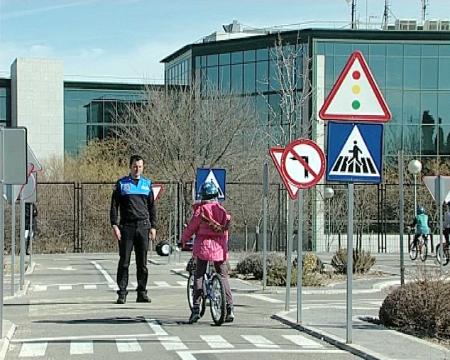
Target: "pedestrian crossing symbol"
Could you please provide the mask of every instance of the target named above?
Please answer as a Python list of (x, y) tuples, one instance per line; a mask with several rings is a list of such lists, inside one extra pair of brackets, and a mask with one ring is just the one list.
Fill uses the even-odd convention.
[(213, 168), (198, 168), (196, 178), (196, 184), (195, 188), (196, 192), (195, 196), (198, 201), (200, 198), (200, 190), (203, 184), (207, 182), (212, 182), (217, 188), (219, 193), (218, 198), (221, 201), (225, 200), (226, 173), (225, 169)]
[(383, 125), (379, 124), (356, 124), (328, 122), (327, 171), (327, 180), (332, 181), (351, 182), (380, 183), (382, 170), (382, 145)]

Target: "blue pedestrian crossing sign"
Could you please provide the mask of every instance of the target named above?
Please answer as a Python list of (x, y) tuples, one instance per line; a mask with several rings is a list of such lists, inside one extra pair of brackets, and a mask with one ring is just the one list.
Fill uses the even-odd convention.
[(215, 168), (197, 168), (196, 180), (195, 189), (195, 197), (198, 201), (200, 198), (200, 190), (202, 185), (207, 182), (212, 182), (218, 189), (219, 195), (218, 197), (220, 201), (225, 200), (226, 180), (226, 173), (225, 169)]
[(327, 180), (330, 181), (362, 183), (381, 183), (382, 167), (383, 129), (383, 124), (338, 123), (334, 122), (328, 122), (327, 160)]

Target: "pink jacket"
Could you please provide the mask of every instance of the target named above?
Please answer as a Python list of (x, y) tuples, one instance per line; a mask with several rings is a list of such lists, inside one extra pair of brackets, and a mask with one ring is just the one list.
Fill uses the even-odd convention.
[(206, 201), (193, 205), (194, 213), (189, 223), (183, 232), (181, 240), (183, 245), (195, 234), (193, 250), (193, 256), (208, 261), (226, 261), (228, 258), (228, 227), (231, 217), (220, 203), (216, 201)]

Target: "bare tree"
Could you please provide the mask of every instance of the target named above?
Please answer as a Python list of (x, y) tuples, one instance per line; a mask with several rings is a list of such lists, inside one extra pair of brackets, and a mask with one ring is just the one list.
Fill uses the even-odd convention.
[(164, 179), (175, 181), (188, 182), (194, 180), (197, 167), (225, 167), (234, 180), (240, 180), (253, 176), (258, 169), (262, 153), (261, 146), (264, 142), (263, 133), (258, 130), (255, 110), (245, 98), (230, 95), (224, 96), (215, 91), (209, 89), (207, 96), (200, 94), (198, 87), (178, 87), (165, 90), (149, 88), (144, 93), (145, 101), (138, 105), (130, 105), (120, 122), (124, 124), (119, 130), (119, 136), (128, 143), (131, 148), (144, 154), (154, 170), (154, 174)]
[(305, 49), (298, 37), (294, 45), (287, 42), (279, 35), (274, 45), (270, 52), (272, 77), (268, 79), (271, 90), (276, 91), (279, 95), (279, 102), (275, 104), (268, 101), (270, 117), (269, 126), (272, 142), (279, 144), (286, 144), (292, 140), (293, 136), (302, 137), (306, 138), (310, 136), (312, 122), (309, 116), (307, 107), (311, 94), (311, 84), (308, 76), (310, 60), (305, 54)]

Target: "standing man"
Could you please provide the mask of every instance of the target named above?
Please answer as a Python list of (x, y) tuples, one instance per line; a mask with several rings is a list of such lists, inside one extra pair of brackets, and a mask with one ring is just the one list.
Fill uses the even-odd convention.
[[(156, 240), (156, 218), (153, 193), (151, 180), (142, 176), (144, 161), (142, 157), (138, 155), (134, 155), (130, 157), (129, 165), (130, 167), (130, 174), (118, 180), (112, 195), (110, 214), (110, 219), (113, 229), (115, 238), (118, 240), (120, 260), (118, 266), (117, 275), (118, 295), (117, 304), (125, 304), (127, 295), (127, 289), (129, 274), (129, 268), (131, 253), (134, 246), (135, 252), (137, 279), (137, 297), (136, 302), (150, 302), (146, 288), (148, 275), (147, 262), (147, 253), (150, 240)], [(120, 224), (118, 221), (118, 210), (120, 207)]]
[[(26, 249), (26, 255), (30, 255), (29, 248), (31, 239), (32, 237), (34, 242), (34, 237), (36, 233), (37, 227), (37, 217), (38, 213), (37, 208), (35, 203), (27, 203), (26, 201), (25, 206), (25, 227)], [(31, 230), (30, 227), (30, 216), (32, 216), (31, 220), (32, 224), (31, 225)]]

